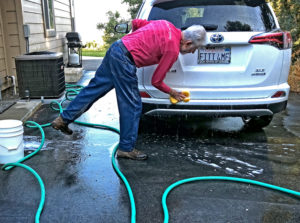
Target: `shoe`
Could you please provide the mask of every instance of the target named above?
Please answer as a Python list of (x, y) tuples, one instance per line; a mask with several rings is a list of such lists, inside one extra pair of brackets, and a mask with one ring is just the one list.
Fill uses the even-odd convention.
[(127, 152), (119, 150), (117, 152), (117, 158), (124, 158), (136, 160), (145, 160), (149, 157), (146, 154), (136, 149), (131, 150), (133, 151)]
[(54, 129), (59, 130), (64, 133), (70, 135), (74, 132), (69, 128), (68, 129), (68, 124), (64, 122), (61, 116), (57, 117), (51, 124), (51, 125)]

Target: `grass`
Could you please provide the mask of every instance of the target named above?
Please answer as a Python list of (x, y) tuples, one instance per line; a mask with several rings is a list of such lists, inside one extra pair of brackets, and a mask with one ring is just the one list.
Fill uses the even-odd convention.
[(106, 50), (96, 50), (86, 49), (82, 49), (82, 56), (87, 56), (100, 57), (104, 57), (106, 53)]

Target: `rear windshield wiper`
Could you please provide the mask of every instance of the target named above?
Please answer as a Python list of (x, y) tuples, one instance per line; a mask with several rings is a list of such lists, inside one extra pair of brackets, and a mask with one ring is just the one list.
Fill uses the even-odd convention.
[[(198, 24), (201, 25), (207, 30), (212, 30), (210, 31), (215, 30), (218, 28), (218, 25), (212, 24)], [(189, 27), (184, 27), (186, 26), (182, 27), (181, 26), (181, 30), (184, 30), (188, 28)]]

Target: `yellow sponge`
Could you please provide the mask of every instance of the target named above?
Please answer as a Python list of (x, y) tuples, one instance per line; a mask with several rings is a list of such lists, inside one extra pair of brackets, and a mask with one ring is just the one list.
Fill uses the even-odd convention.
[(177, 102), (179, 101), (174, 98), (170, 96), (170, 100), (172, 104), (174, 104), (179, 103)]
[[(189, 102), (190, 100), (190, 92), (188, 91), (182, 91), (182, 95), (183, 93), (186, 97), (182, 100), (185, 102)], [(174, 104), (179, 103), (177, 102), (179, 101), (174, 98), (170, 96), (170, 100), (172, 104)]]

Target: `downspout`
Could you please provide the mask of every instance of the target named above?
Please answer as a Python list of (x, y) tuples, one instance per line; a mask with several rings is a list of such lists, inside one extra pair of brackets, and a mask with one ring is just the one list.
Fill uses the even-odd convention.
[(12, 82), (13, 86), (13, 95), (15, 96), (17, 94), (16, 85), (16, 77), (14, 76), (8, 76), (5, 78), (10, 78)]
[(2, 82), (0, 77), (0, 102), (2, 99), (2, 93), (1, 95), (2, 89)]

